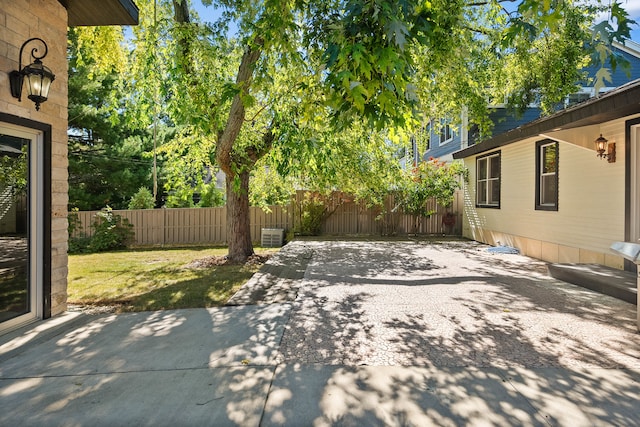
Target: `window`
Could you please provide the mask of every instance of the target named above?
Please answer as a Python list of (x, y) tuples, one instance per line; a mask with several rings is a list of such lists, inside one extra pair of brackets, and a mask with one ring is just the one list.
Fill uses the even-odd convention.
[(449, 125), (448, 121), (443, 121), (440, 128), (440, 138), (439, 142), (441, 146), (451, 141), (453, 137), (450, 124)]
[(483, 207), (500, 208), (500, 160), (501, 156), (500, 152), (496, 152), (477, 159), (477, 163), (476, 176), (477, 180), (476, 185), (476, 201), (477, 207)]
[(535, 208), (538, 210), (545, 210), (558, 211), (558, 142), (550, 140), (544, 140), (536, 142), (536, 204)]

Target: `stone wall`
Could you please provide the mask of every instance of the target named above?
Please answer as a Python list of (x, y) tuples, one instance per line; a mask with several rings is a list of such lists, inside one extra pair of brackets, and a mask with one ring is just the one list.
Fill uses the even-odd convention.
[[(67, 80), (68, 72), (66, 56), (67, 42), (67, 10), (56, 0), (0, 0), (0, 112), (52, 125), (51, 185), (52, 189), (51, 260), (51, 314), (56, 315), (66, 310), (67, 290), (67, 213), (68, 191), (67, 124)], [(48, 100), (41, 105), (40, 111), (36, 111), (34, 103), (23, 96), (22, 103), (12, 97), (9, 88), (9, 72), (18, 69), (18, 58), (21, 45), (28, 39), (33, 37), (42, 38), (47, 43), (49, 51), (43, 63), (52, 70), (56, 77), (51, 87)], [(22, 61), (30, 64), (29, 49), (25, 48)]]

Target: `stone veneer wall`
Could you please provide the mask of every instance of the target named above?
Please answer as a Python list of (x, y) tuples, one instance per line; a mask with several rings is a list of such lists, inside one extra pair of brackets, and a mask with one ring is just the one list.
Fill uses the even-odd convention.
[[(68, 99), (67, 84), (68, 69), (66, 52), (67, 48), (67, 10), (56, 0), (0, 0), (0, 111), (5, 113), (52, 125), (51, 185), (52, 189), (51, 260), (52, 264), (51, 279), (51, 311), (52, 317), (66, 310), (67, 292), (67, 219), (68, 187), (67, 128), (68, 111), (67, 106)], [(33, 37), (42, 38), (48, 45), (48, 54), (42, 62), (51, 69), (56, 77), (50, 89), (49, 99), (41, 105), (40, 111), (36, 111), (34, 103), (23, 96), (22, 103), (10, 95), (9, 72), (18, 68), (18, 58), (21, 45), (28, 39)], [(26, 47), (22, 62), (31, 61)]]

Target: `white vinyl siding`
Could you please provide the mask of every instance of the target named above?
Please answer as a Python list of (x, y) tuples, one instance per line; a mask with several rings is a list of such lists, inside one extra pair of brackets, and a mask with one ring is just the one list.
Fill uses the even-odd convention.
[[(465, 204), (465, 223), (462, 231), (466, 237), (492, 244), (499, 243), (518, 247), (523, 253), (528, 254), (527, 246), (536, 241), (539, 248), (554, 246), (564, 252), (573, 247), (577, 258), (569, 259), (560, 258), (560, 262), (576, 262), (589, 253), (598, 253), (605, 257), (611, 256), (609, 249), (612, 242), (624, 240), (625, 214), (625, 162), (620, 159), (615, 163), (609, 163), (597, 158), (592, 141), (601, 133), (611, 141), (615, 141), (618, 156), (625, 152), (624, 119), (594, 127), (563, 131), (550, 136), (559, 141), (558, 155), (562, 162), (561, 178), (558, 182), (558, 204), (562, 209), (552, 212), (536, 210), (532, 198), (536, 191), (536, 155), (535, 144), (540, 138), (532, 138), (501, 147), (501, 190), (500, 209), (479, 209), (475, 203)], [(476, 201), (476, 187), (478, 183), (474, 180), (471, 186), (466, 186), (467, 200)], [(478, 163), (476, 158), (466, 158), (465, 163), (472, 173), (477, 173)]]

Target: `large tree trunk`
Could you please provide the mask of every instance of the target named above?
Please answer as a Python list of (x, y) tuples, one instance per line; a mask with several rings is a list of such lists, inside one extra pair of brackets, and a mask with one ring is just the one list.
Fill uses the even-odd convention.
[[(258, 159), (263, 153), (249, 147), (245, 151), (248, 159), (239, 160), (233, 156), (234, 146), (245, 120), (246, 111), (241, 97), (237, 94), (233, 99), (228, 119), (224, 130), (219, 134), (216, 146), (216, 159), (217, 163), (226, 175), (227, 217), (227, 228), (229, 249), (228, 258), (233, 262), (243, 262), (254, 253), (250, 235), (249, 198), (249, 180), (250, 172)], [(238, 72), (236, 81), (241, 91), (248, 94), (251, 85), (254, 67), (260, 56), (262, 40), (259, 40), (254, 48), (247, 48), (243, 56)], [(267, 142), (272, 143), (273, 137), (269, 130), (265, 135), (268, 136)], [(235, 181), (239, 180), (239, 188)]]
[(248, 193), (249, 189), (249, 172), (245, 171), (238, 174), (239, 187), (232, 176), (226, 175), (226, 189), (227, 199), (226, 203), (227, 211), (228, 253), (228, 259), (232, 262), (243, 262), (254, 253), (251, 239), (250, 226), (249, 203)]
[[(254, 69), (262, 53), (264, 40), (258, 35), (246, 49), (241, 60), (236, 78), (236, 83), (240, 92), (234, 96), (227, 121), (223, 130), (219, 132), (216, 147), (215, 157), (218, 165), (226, 175), (227, 213), (227, 228), (229, 249), (228, 258), (233, 262), (243, 262), (254, 253), (250, 233), (249, 200), (249, 180), (250, 172), (259, 158), (263, 156), (271, 147), (274, 136), (269, 128), (262, 137), (262, 143), (255, 147), (247, 147), (242, 150), (244, 155), (234, 156), (234, 150), (236, 141), (244, 123), (246, 111), (243, 99), (243, 95), (249, 95), (253, 78)], [(179, 33), (177, 53), (186, 75), (193, 77), (193, 69), (190, 40)], [(177, 23), (182, 24), (190, 24), (189, 3), (185, 0), (173, 0), (174, 16)]]

